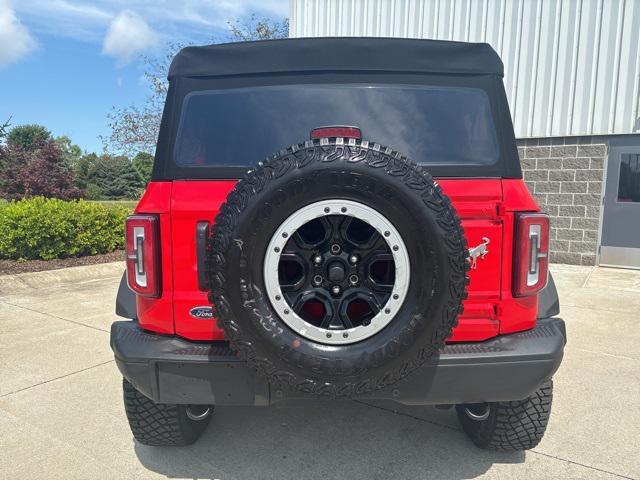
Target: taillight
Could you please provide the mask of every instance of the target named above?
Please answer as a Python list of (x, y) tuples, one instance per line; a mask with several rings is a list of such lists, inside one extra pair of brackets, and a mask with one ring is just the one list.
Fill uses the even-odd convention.
[(159, 221), (157, 216), (151, 215), (132, 215), (126, 219), (126, 255), (128, 284), (133, 291), (140, 295), (150, 297), (157, 297), (161, 294), (159, 243)]
[(513, 295), (517, 297), (534, 295), (547, 285), (548, 274), (549, 250), (549, 217), (545, 214), (535, 213), (516, 214), (516, 241), (515, 246)]
[(360, 128), (351, 126), (327, 126), (323, 127), (319, 127), (312, 130), (310, 134), (310, 139), (328, 138), (335, 137), (349, 138), (362, 139), (362, 134)]

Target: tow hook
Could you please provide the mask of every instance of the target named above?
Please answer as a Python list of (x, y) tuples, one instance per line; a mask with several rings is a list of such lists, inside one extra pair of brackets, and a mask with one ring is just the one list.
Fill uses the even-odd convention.
[(482, 237), (483, 242), (475, 247), (469, 249), (469, 260), (471, 265), (470, 269), (474, 270), (476, 269), (477, 259), (479, 258), (483, 259), (489, 252), (487, 247), (490, 242), (490, 239), (486, 237)]

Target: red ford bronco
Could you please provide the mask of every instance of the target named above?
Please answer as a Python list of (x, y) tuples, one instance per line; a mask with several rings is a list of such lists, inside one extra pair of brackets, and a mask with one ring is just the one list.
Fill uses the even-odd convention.
[(464, 430), (479, 447), (506, 450), (530, 449), (541, 440), (550, 416), (553, 375), (561, 362), (566, 336), (553, 281), (548, 281), (549, 219), (541, 212), (523, 182), (509, 110), (502, 81), (503, 63), (489, 45), (423, 40), (367, 38), (322, 38), (264, 41), (184, 48), (173, 60), (151, 182), (126, 226), (127, 270), (118, 295), (117, 314), (130, 320), (114, 322), (110, 342), (124, 380), (124, 405), (135, 439), (147, 445), (182, 445), (194, 442), (209, 422), (214, 405), (265, 405), (289, 399), (312, 398), (390, 399), (404, 404), (454, 406)]

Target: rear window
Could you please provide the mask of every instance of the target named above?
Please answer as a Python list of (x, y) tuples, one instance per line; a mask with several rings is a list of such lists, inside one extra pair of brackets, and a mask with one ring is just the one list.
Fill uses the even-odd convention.
[(320, 126), (347, 125), (360, 127), (364, 139), (386, 145), (407, 155), (418, 163), (429, 164), (460, 164), (483, 165), (498, 162), (499, 150), (489, 99), (485, 91), (479, 88), (428, 86), (336, 84), (330, 85), (311, 85), (277, 86), (194, 92), (187, 95), (183, 104), (174, 154), (175, 163), (181, 167), (224, 166), (245, 166), (252, 165), (289, 145), (299, 143), (309, 138), (310, 131)]

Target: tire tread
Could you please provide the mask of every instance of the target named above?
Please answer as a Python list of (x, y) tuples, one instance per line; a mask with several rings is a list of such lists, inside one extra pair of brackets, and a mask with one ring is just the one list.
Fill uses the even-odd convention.
[(182, 446), (191, 444), (198, 438), (208, 423), (208, 419), (201, 422), (191, 422), (182, 411), (180, 406), (172, 404), (159, 404), (154, 402), (141, 393), (130, 383), (123, 378), (123, 395), (126, 414), (132, 432), (136, 440), (144, 445), (157, 446)]
[(458, 414), (464, 430), (476, 445), (485, 449), (501, 451), (516, 451), (530, 449), (536, 447), (543, 438), (550, 416), (553, 393), (553, 381), (548, 380), (526, 399), (522, 400), (503, 402), (498, 402), (491, 404), (492, 412), (488, 420), (477, 422), (469, 419), (463, 411), (464, 406), (458, 406)]

